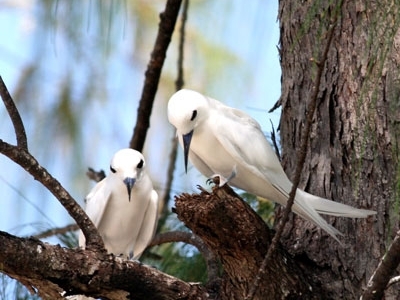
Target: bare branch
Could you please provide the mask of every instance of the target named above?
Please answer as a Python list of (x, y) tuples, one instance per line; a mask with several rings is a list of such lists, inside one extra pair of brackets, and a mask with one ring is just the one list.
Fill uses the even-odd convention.
[(391, 278), (388, 283), (387, 286), (387, 287), (391, 287), (390, 286), (395, 284), (400, 283), (400, 276), (396, 276), (392, 278)]
[(383, 257), (374, 273), (371, 277), (363, 294), (359, 299), (362, 300), (383, 299), (384, 291), (387, 287), (391, 277), (396, 269), (400, 263), (400, 229), (397, 233), (395, 238), (389, 248), (387, 252)]
[(26, 134), (22, 119), (16, 106), (1, 76), (0, 77), (0, 94), (13, 124), (16, 136), (17, 144), (20, 147), (28, 151), (28, 146)]
[[(169, 157), (169, 161), (167, 173), (167, 180), (165, 186), (165, 191), (162, 202), (162, 210), (161, 217), (159, 223), (159, 228), (162, 226), (166, 219), (168, 214), (168, 203), (170, 199), (171, 188), (172, 186), (177, 154), (178, 150), (178, 141), (174, 133), (172, 140), (171, 151)], [(177, 78), (175, 83), (177, 91), (182, 89), (184, 83), (183, 64), (184, 50), (185, 32), (185, 28), (187, 17), (189, 2), (188, 0), (184, 0), (182, 15), (181, 19), (180, 38), (178, 53), (177, 70)]]
[(158, 34), (145, 75), (145, 80), (139, 105), (137, 116), (137, 120), (132, 139), (130, 142), (130, 147), (141, 152), (143, 148), (147, 132), (150, 125), (150, 117), (154, 100), (158, 86), (162, 68), (165, 60), (167, 50), (172, 36), (182, 0), (168, 0), (164, 12), (160, 14), (160, 21)]
[(328, 55), (329, 50), (331, 46), (334, 30), (336, 26), (336, 15), (328, 31), (327, 42), (318, 65), (318, 70), (316, 78), (316, 81), (311, 99), (308, 108), (308, 113), (302, 137), (300, 150), (298, 156), (295, 174), (292, 184), (292, 188), (289, 194), (289, 198), (285, 207), (282, 218), (279, 221), (276, 232), (266, 255), (260, 267), (258, 274), (255, 278), (249, 293), (246, 297), (247, 300), (253, 299), (254, 296), (259, 286), (262, 276), (265, 272), (267, 265), (271, 260), (276, 249), (286, 223), (288, 221), (290, 212), (294, 202), (297, 188), (300, 182), (302, 171), (305, 161), (309, 139), (309, 136), (317, 103), (320, 85), (323, 72)]
[(42, 239), (50, 237), (55, 235), (64, 234), (78, 230), (79, 230), (79, 226), (76, 224), (70, 224), (68, 225), (63, 227), (55, 228), (50, 229), (42, 232), (31, 237), (38, 239)]
[(209, 249), (201, 239), (197, 236), (190, 232), (176, 231), (172, 231), (174, 232), (169, 232), (157, 234), (148, 247), (162, 244), (172, 242), (182, 242), (193, 245), (197, 248), (204, 258), (207, 264), (208, 280), (210, 282), (216, 281), (218, 277), (219, 271), (219, 267), (218, 262), (215, 256)]
[[(75, 250), (47, 244), (35, 239), (19, 238), (0, 231), (0, 253), (1, 271), (6, 274), (38, 289), (38, 293), (45, 299), (60, 299), (60, 291), (66, 291), (68, 295), (79, 294), (110, 299), (126, 299), (126, 295), (130, 294), (130, 299), (185, 299), (189, 300), (200, 299), (208, 299), (206, 290), (197, 284), (188, 283), (161, 272), (156, 269), (134, 261), (128, 261), (109, 255), (104, 256), (99, 253), (88, 250)], [(9, 259), (12, 257), (18, 257), (18, 259)]]
[(102, 239), (94, 225), (83, 210), (72, 197), (63, 187), (46, 169), (42, 167), (28, 151), (19, 147), (11, 145), (1, 140), (0, 141), (0, 152), (18, 164), (34, 177), (34, 179), (41, 183), (56, 197), (83, 231), (87, 241), (87, 247), (105, 251)]
[(184, 85), (183, 63), (184, 57), (184, 53), (185, 33), (185, 29), (187, 18), (189, 4), (189, 0), (184, 0), (183, 7), (182, 15), (181, 19), (180, 38), (178, 51), (178, 55), (177, 68), (178, 72), (177, 79), (175, 83), (176, 89), (177, 91), (181, 89)]
[(270, 120), (272, 128), (271, 137), (272, 142), (275, 150), (275, 152), (279, 160), (280, 161), (281, 161), (281, 157), (278, 145), (276, 140), (276, 136), (274, 126), (271, 120)]
[(86, 176), (87, 174), (88, 178), (96, 182), (99, 182), (106, 177), (104, 170), (96, 171), (92, 168), (89, 167), (87, 173), (86, 171)]

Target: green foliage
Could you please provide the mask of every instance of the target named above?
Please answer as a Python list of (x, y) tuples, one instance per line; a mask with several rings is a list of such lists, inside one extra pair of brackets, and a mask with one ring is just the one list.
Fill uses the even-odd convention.
[(144, 257), (143, 262), (147, 264), (151, 265), (164, 272), (189, 282), (198, 282), (207, 283), (207, 274), (205, 261), (202, 256), (194, 246), (182, 243), (170, 243), (168, 244), (164, 244), (152, 249), (151, 252), (157, 255), (158, 259)]
[(274, 203), (266, 199), (254, 196), (254, 195), (245, 192), (240, 194), (241, 197), (260, 215), (270, 228), (272, 228), (274, 224), (274, 210), (275, 206)]

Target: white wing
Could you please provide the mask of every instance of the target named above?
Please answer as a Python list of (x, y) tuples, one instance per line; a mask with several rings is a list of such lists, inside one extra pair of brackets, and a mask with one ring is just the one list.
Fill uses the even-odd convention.
[(249, 171), (259, 177), (267, 180), (282, 192), (289, 194), (292, 185), (284, 171), (275, 153), (265, 137), (258, 123), (252, 118), (243, 112), (233, 108), (224, 105), (216, 101), (212, 101), (214, 108), (209, 120), (210, 124), (216, 133), (215, 135), (218, 140), (233, 158)]
[[(89, 194), (87, 195), (86, 200), (86, 206), (85, 211), (96, 227), (99, 228), (104, 212), (106, 208), (111, 195), (111, 190), (107, 186), (106, 182), (107, 178), (104, 178), (103, 180), (96, 184)], [(85, 245), (85, 238), (81, 230), (79, 236), (79, 246), (84, 247)]]
[[(216, 110), (210, 121), (216, 133), (215, 135), (218, 140), (238, 164), (258, 177), (265, 179), (264, 190), (268, 192), (261, 196), (268, 197), (270, 190), (268, 190), (268, 182), (280, 193), (276, 194), (281, 199), (273, 198), (269, 199), (285, 205), (291, 189), (292, 184), (284, 172), (276, 155), (264, 136), (258, 123), (246, 114), (238, 110), (226, 106), (217, 102), (213, 102)], [(339, 231), (327, 223), (317, 212), (324, 213), (331, 215), (353, 217), (365, 217), (376, 212), (365, 210), (361, 210), (339, 203), (312, 195), (301, 190), (297, 189), (295, 201), (292, 210), (304, 218), (313, 222), (333, 236), (337, 240), (336, 235), (341, 234)]]
[(152, 190), (148, 207), (145, 213), (142, 224), (135, 243), (134, 250), (134, 259), (138, 259), (147, 246), (151, 241), (154, 235), (156, 229), (158, 218), (158, 195), (156, 191)]

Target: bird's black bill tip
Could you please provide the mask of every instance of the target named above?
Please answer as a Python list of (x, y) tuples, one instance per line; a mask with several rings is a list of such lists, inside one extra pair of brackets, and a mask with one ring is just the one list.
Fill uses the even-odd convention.
[(134, 186), (136, 180), (134, 179), (136, 178), (132, 178), (128, 177), (124, 179), (124, 184), (126, 185), (128, 193), (128, 198), (130, 202), (131, 199), (131, 193), (132, 189)]
[(182, 136), (183, 140), (184, 156), (185, 164), (185, 171), (187, 174), (188, 157), (189, 155), (190, 145), (192, 138), (193, 134), (193, 130), (186, 134), (185, 134)]

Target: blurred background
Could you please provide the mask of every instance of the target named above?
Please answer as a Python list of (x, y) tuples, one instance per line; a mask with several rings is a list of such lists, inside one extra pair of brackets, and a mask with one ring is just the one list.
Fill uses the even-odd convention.
[[(128, 147), (136, 121), (137, 109), (144, 80), (144, 75), (157, 34), (160, 13), (164, 10), (166, 0), (77, 1), (9, 0), (0, 2), (0, 73), (20, 111), (26, 128), (30, 152), (72, 195), (82, 205), (85, 196), (95, 184), (85, 175), (88, 167), (108, 173), (111, 156), (121, 148)], [(278, 1), (202, 0), (190, 0), (189, 4), (184, 53), (184, 87), (193, 89), (246, 112), (260, 123), (268, 138), (274, 124), (275, 129), (279, 126), (280, 110), (268, 113), (280, 96), (280, 70), (277, 46), (279, 41), (279, 25), (277, 21)], [(1, 193), (0, 230), (20, 236), (35, 235), (46, 230), (74, 223), (66, 211), (52, 195), (21, 168), (4, 156), (0, 155), (0, 189)], [(177, 68), (179, 30), (181, 23), (180, 18), (169, 48), (155, 102), (144, 151), (148, 170), (160, 197), (164, 197), (166, 178), (174, 130), (167, 120), (166, 108), (169, 97), (174, 93)], [(153, 247), (142, 260), (184, 280), (201, 281), (206, 279), (204, 265), (195, 248), (179, 243)], [(205, 185), (205, 179), (192, 166), (185, 175), (182, 152), (179, 148), (170, 197), (183, 192), (196, 192), (196, 185)], [(0, 275), (0, 299), (35, 299), (21, 287), (4, 275)], [(0, 105), (0, 139), (15, 144), (14, 130), (5, 108)], [(50, 243), (73, 247), (77, 242), (76, 232), (45, 239)], [(181, 230), (183, 226), (172, 212), (158, 231)], [(261, 214), (267, 219), (271, 204), (266, 208), (257, 199), (244, 195)]]

